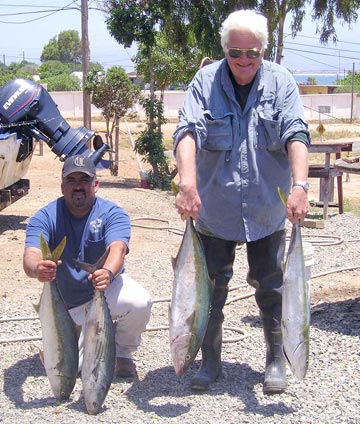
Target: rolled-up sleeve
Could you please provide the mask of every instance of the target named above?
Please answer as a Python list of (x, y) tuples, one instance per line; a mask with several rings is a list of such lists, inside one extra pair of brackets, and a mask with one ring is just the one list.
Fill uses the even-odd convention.
[(288, 74), (285, 97), (282, 109), (280, 113), (281, 125), (281, 145), (286, 147), (286, 142), (293, 140), (297, 133), (302, 133), (301, 141), (309, 147), (311, 140), (308, 125), (305, 121), (303, 107), (298, 88), (296, 83), (292, 76)]
[(202, 86), (200, 70), (195, 76), (188, 88), (185, 97), (184, 105), (181, 111), (178, 125), (173, 135), (173, 145), (174, 153), (175, 155), (178, 143), (185, 137), (187, 133), (192, 133), (196, 142), (197, 149), (200, 149), (202, 144), (207, 137), (207, 126), (205, 125), (204, 112), (204, 100), (202, 94)]

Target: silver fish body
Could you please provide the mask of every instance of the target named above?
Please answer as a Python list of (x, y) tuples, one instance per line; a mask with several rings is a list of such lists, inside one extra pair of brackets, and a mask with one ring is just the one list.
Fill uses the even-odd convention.
[(298, 222), (293, 225), (284, 271), (284, 279), (282, 299), (282, 320), (281, 324), (283, 339), (283, 349), (284, 355), (294, 375), (300, 380), (304, 378), (307, 371), (309, 359), (310, 319), (310, 291), (309, 284), (306, 278), (300, 223)]
[(203, 248), (201, 240), (195, 229), (191, 217), (186, 221), (186, 227), (177, 257), (173, 260), (174, 276), (171, 303), (169, 310), (169, 334), (172, 359), (175, 371), (178, 375), (183, 374), (188, 368), (196, 356), (202, 343), (205, 333), (208, 321), (212, 294), (214, 283), (209, 277)]
[(58, 400), (68, 400), (75, 385), (78, 371), (78, 362), (79, 358), (77, 334), (75, 325), (65, 305), (57, 286), (56, 282), (48, 282), (44, 284), (39, 304), (35, 306), (39, 316), (41, 324), (43, 349), (42, 359), (51, 388), (54, 395)]
[[(83, 394), (87, 412), (91, 415), (96, 415), (100, 410), (110, 387), (114, 375), (116, 355), (115, 338), (115, 331), (114, 326), (108, 305), (103, 291), (94, 290), (94, 295), (87, 308), (86, 312), (84, 328), (84, 348), (82, 370), (81, 374), (83, 389)], [(95, 264), (84, 263), (74, 259), (75, 265), (80, 268), (92, 273), (103, 266), (109, 253), (108, 248)]]
[(115, 366), (115, 334), (114, 327), (108, 306), (103, 292), (95, 290), (94, 297), (90, 303), (87, 311), (84, 332), (84, 349), (82, 370), (81, 374), (84, 400), (89, 414), (94, 415), (98, 413), (105, 399), (113, 379)]

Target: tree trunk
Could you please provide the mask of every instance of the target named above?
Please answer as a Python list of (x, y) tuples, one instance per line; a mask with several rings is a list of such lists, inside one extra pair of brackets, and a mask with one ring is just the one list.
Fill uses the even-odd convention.
[(281, 62), (283, 55), (283, 48), (284, 30), (284, 26), (285, 18), (283, 15), (279, 15), (278, 26), (278, 38), (277, 43), (276, 62), (277, 64), (281, 64)]

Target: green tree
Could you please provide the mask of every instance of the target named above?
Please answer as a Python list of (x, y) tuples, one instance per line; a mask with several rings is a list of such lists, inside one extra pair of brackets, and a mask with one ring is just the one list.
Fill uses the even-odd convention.
[(0, 87), (2, 86), (9, 81), (16, 78), (13, 74), (8, 72), (9, 71), (1, 70), (0, 75)]
[(60, 56), (60, 61), (66, 63), (81, 63), (82, 53), (82, 49), (81, 40), (77, 31), (73, 30), (67, 30), (69, 31), (64, 31), (59, 34), (58, 39), (58, 45)]
[(104, 72), (99, 71), (95, 66), (89, 73), (85, 85), (84, 89), (92, 95), (91, 101), (97, 108), (101, 109), (106, 122), (106, 139), (111, 148), (113, 148), (113, 133), (115, 129), (115, 166), (112, 170), (113, 174), (117, 176), (117, 170), (119, 143), (119, 122), (133, 106), (140, 96), (140, 87), (134, 85), (122, 67), (113, 67)]
[(54, 61), (60, 61), (60, 55), (57, 38), (56, 36), (52, 38), (51, 38), (48, 44), (44, 46), (40, 57), (41, 62)]
[(58, 76), (63, 74), (70, 75), (71, 71), (71, 67), (67, 64), (65, 64), (59, 61), (53, 60), (52, 60), (44, 62), (42, 65), (39, 66), (38, 71), (39, 74), (41, 79), (44, 80), (50, 77)]
[(82, 51), (81, 44), (81, 40), (77, 31), (73, 30), (67, 30), (62, 32), (57, 36), (52, 37), (48, 44), (44, 46), (41, 56), (41, 61), (43, 62), (56, 60), (65, 63), (81, 63)]
[(47, 84), (47, 91), (81, 91), (81, 81), (77, 77), (65, 74), (62, 74), (54, 76), (50, 76), (40, 82)]
[(190, 27), (194, 32), (197, 43), (205, 56), (209, 56), (214, 59), (223, 58), (223, 52), (220, 43), (220, 37), (218, 32), (223, 21), (232, 11), (244, 8), (254, 8), (268, 17), (269, 45), (264, 56), (281, 64), (283, 49), (285, 20), (289, 15), (291, 19), (290, 25), (293, 38), (301, 30), (307, 7), (311, 9), (311, 17), (317, 24), (317, 31), (321, 42), (325, 44), (330, 40), (336, 41), (337, 37), (334, 25), (336, 21), (341, 23), (350, 24), (357, 21), (357, 11), (360, 6), (360, 0), (332, 0), (328, 1), (322, 0), (284, 0), (280, 1), (270, 0), (230, 0), (226, 2), (219, 0), (169, 0), (170, 12), (168, 20), (168, 26), (164, 25), (166, 30), (170, 24), (177, 30), (172, 29), (169, 36), (177, 33), (177, 39), (181, 42), (187, 38), (179, 35), (182, 24), (187, 23), (182, 29)]
[(37, 74), (38, 65), (27, 61), (23, 61), (19, 63), (17, 62), (13, 62), (7, 66), (4, 64), (0, 64), (0, 86), (11, 80), (16, 78), (33, 79), (33, 75)]
[(354, 89), (354, 93), (360, 93), (360, 72), (354, 72), (354, 77), (352, 72), (349, 72), (347, 76), (339, 81), (342, 87), (338, 87), (335, 91), (337, 93), (351, 93)]
[[(135, 150), (140, 154), (144, 156), (144, 160), (151, 164), (153, 169), (150, 173), (149, 178), (150, 186), (159, 188), (163, 190), (169, 190), (171, 186), (171, 180), (176, 173), (175, 169), (173, 173), (170, 172), (167, 159), (165, 155), (165, 151), (162, 139), (162, 134), (159, 130), (159, 122), (161, 124), (166, 122), (163, 113), (163, 103), (160, 99), (142, 98), (141, 103), (145, 110), (148, 121), (147, 128), (142, 131), (135, 144)], [(149, 145), (151, 145), (151, 149), (149, 149)]]
[(171, 15), (170, 10), (172, 6), (172, 2), (162, 0), (158, 1), (118, 0), (110, 0), (102, 2), (107, 15), (106, 22), (111, 35), (115, 38), (117, 42), (128, 47), (135, 42), (142, 43), (148, 62), (150, 89), (150, 93), (149, 100), (146, 104), (147, 114), (149, 120), (147, 127), (147, 136), (143, 135), (143, 140), (146, 140), (146, 145), (143, 146), (149, 154), (145, 156), (155, 162), (150, 162), (153, 169), (153, 178), (154, 186), (159, 188), (164, 187), (163, 182), (168, 179), (168, 170), (165, 171), (161, 165), (166, 160), (162, 138), (161, 127), (163, 120), (159, 114), (162, 109), (158, 107), (158, 100), (155, 96), (155, 79), (153, 59), (153, 50), (156, 43), (156, 34), (164, 26), (167, 19)]
[(306, 83), (308, 85), (317, 85), (317, 79), (314, 77), (308, 77)]
[[(163, 99), (163, 94), (165, 89), (169, 86), (179, 84), (185, 85), (189, 83), (199, 67), (202, 57), (201, 51), (195, 46), (185, 51), (181, 51), (170, 42), (164, 31), (156, 33), (155, 40), (155, 45), (152, 49), (152, 53), (155, 90), (161, 90), (161, 102)], [(147, 56), (147, 47), (141, 42), (138, 47), (138, 51), (135, 58), (137, 75), (142, 75), (144, 82), (149, 83), (150, 81), (148, 57)]]

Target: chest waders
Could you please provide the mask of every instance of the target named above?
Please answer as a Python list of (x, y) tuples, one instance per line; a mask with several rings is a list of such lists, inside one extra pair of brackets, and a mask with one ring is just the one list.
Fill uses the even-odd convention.
[(260, 311), (260, 315), (262, 319), (266, 348), (265, 376), (264, 381), (263, 390), (265, 394), (269, 394), (282, 393), (287, 388), (286, 369), (286, 364), (282, 349), (282, 338), (281, 327), (282, 305), (283, 267), (285, 244), (285, 230), (281, 230), (269, 236), (254, 242), (247, 243), (247, 253), (249, 268), (247, 280), (256, 289), (255, 298)]
[[(247, 243), (247, 255), (249, 267), (248, 283), (256, 288), (255, 296), (262, 320), (266, 345), (265, 377), (263, 389), (265, 394), (281, 393), (287, 388), (285, 359), (282, 352), (281, 317), (282, 287), (283, 279), (282, 264), (285, 246), (285, 231), (280, 231), (254, 242)], [(236, 242), (223, 240), (200, 234), (204, 247), (210, 278), (215, 279), (215, 287), (212, 298), (209, 322), (201, 348), (202, 354), (202, 362), (200, 368), (191, 381), (191, 388), (197, 390), (208, 390), (221, 374), (222, 324), (224, 320), (223, 308), (225, 304), (228, 292), (228, 284), (233, 274), (233, 264), (235, 257)]]
[(212, 297), (211, 304), (210, 315), (207, 328), (201, 348), (202, 358), (200, 369), (191, 381), (191, 388), (197, 390), (208, 390), (211, 386), (221, 374), (222, 324), (224, 320), (223, 308), (225, 304), (228, 292), (228, 284), (233, 274), (233, 264), (235, 257), (236, 242), (227, 241), (212, 237), (207, 236), (200, 234), (202, 240), (210, 278), (215, 280), (215, 286)]

